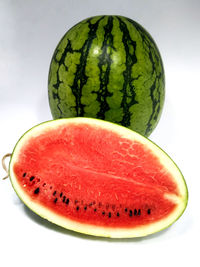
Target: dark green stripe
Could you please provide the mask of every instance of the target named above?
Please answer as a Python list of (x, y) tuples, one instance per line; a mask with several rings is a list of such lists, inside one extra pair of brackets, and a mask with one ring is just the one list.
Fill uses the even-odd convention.
[[(152, 63), (152, 77), (155, 72), (156, 76), (155, 79), (152, 85), (149, 89), (150, 91), (150, 95), (152, 102), (152, 112), (149, 118), (149, 121), (147, 122), (147, 126), (145, 134), (148, 135), (150, 131), (151, 133), (152, 127), (152, 122), (157, 120), (157, 117), (159, 113), (160, 109), (160, 93), (159, 86), (156, 85), (156, 82), (159, 82), (160, 77), (158, 76), (162, 75), (159, 73), (158, 75), (156, 72), (155, 61), (153, 60), (152, 49), (150, 48), (149, 56)], [(155, 92), (156, 91), (158, 97), (156, 97), (154, 96)]]
[[(60, 59), (61, 60), (57, 60), (57, 54), (59, 51), (57, 50), (54, 57), (55, 62), (58, 63), (59, 67), (58, 67), (59, 69), (62, 64), (65, 68), (67, 72), (68, 69), (67, 66), (65, 64), (65, 58), (66, 58), (68, 53), (72, 53), (73, 50), (72, 49), (70, 40), (68, 39), (67, 45)], [(62, 83), (64, 82), (60, 81), (59, 75), (59, 71), (57, 71), (57, 83), (52, 86), (57, 90), (57, 92), (53, 92), (52, 96), (53, 96), (54, 99), (57, 99), (57, 105), (58, 109), (60, 112), (60, 119), (62, 116), (62, 108), (61, 110), (60, 105), (61, 101), (58, 94), (58, 90), (60, 86), (61, 82)]]
[[(68, 53), (72, 53), (73, 51), (72, 49), (70, 40), (68, 40), (66, 48), (65, 48), (63, 53), (60, 59), (61, 60), (57, 60), (57, 55), (60, 51), (57, 50), (54, 57), (55, 62), (58, 63), (59, 67), (57, 68), (60, 68), (62, 64), (65, 68), (67, 72), (68, 68), (67, 67), (65, 64), (65, 58), (66, 58)], [(59, 75), (59, 71), (57, 71), (57, 83), (52, 85), (54, 86), (53, 87), (58, 90), (58, 89), (60, 85), (60, 83), (62, 83), (62, 81), (60, 81)]]
[[(99, 61), (98, 66), (100, 70), (100, 77), (99, 75), (100, 83), (100, 88), (98, 92), (96, 92), (97, 94), (97, 100), (100, 104), (100, 109), (98, 113), (97, 112), (97, 117), (101, 119), (105, 119), (105, 112), (109, 110), (110, 108), (106, 100), (107, 98), (108, 97), (114, 95), (108, 91), (109, 78), (111, 63), (112, 65), (111, 53), (112, 55), (112, 50), (110, 49), (108, 53), (108, 47), (113, 49), (113, 37), (111, 31), (112, 33), (113, 23), (113, 17), (109, 17), (107, 23), (104, 27), (104, 38), (101, 49), (102, 51), (101, 55), (99, 57)], [(105, 66), (105, 70), (103, 69)]]
[[(144, 44), (148, 47), (149, 51), (146, 52), (149, 54), (149, 58), (152, 65), (152, 72), (151, 74), (153, 82), (151, 87), (149, 89), (149, 94), (151, 98), (152, 108), (152, 112), (149, 117), (146, 127), (145, 135), (149, 135), (152, 131), (152, 127), (154, 126), (155, 128), (155, 121), (157, 121), (160, 114), (161, 109), (161, 105), (163, 105), (163, 94), (161, 97), (161, 91), (164, 92), (164, 72), (163, 65), (159, 51), (154, 41), (147, 31), (140, 25), (138, 23), (127, 18), (128, 21), (136, 28), (140, 35)], [(153, 76), (155, 76), (155, 77), (153, 81)]]
[[(123, 32), (122, 40), (126, 53), (126, 63), (125, 61), (126, 68), (123, 74), (124, 78), (124, 82), (122, 90), (123, 94), (123, 96), (121, 106), (123, 109), (124, 114), (123, 118), (121, 122), (124, 126), (130, 126), (131, 118), (132, 114), (129, 109), (129, 108), (138, 103), (135, 98), (136, 95), (134, 89), (135, 89), (133, 85), (132, 84), (132, 75), (131, 73), (133, 65), (137, 63), (137, 58), (135, 54), (136, 48), (136, 42), (131, 39), (129, 32), (126, 25), (120, 17), (118, 17), (120, 30)], [(129, 48), (131, 45), (133, 49), (132, 54)]]
[(88, 78), (85, 73), (86, 63), (87, 65), (87, 59), (92, 42), (96, 37), (96, 33), (99, 23), (103, 18), (102, 16), (101, 18), (97, 20), (98, 21), (93, 24), (91, 23), (90, 19), (85, 22), (89, 24), (89, 32), (85, 42), (81, 49), (76, 51), (81, 53), (80, 62), (81, 63), (77, 65), (77, 71), (76, 71), (73, 85), (71, 87), (73, 93), (76, 98), (76, 110), (77, 116), (84, 116), (84, 105), (81, 103), (82, 91), (83, 86), (87, 83)]

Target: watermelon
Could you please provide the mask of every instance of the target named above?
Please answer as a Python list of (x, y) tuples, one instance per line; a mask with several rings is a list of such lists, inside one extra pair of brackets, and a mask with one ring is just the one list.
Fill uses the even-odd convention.
[(148, 32), (140, 25), (136, 22), (128, 18), (120, 16), (97, 16), (83, 20), (73, 27), (66, 33), (58, 44), (53, 55), (50, 65), (48, 81), (48, 91), (50, 108), (54, 119), (74, 117), (87, 117), (96, 118), (120, 124), (138, 132), (143, 135), (149, 136), (156, 126), (160, 118), (164, 103), (165, 89), (165, 83), (163, 63), (158, 49), (154, 41)]
[(181, 216), (186, 207), (188, 196), (186, 183), (179, 169), (166, 153), (153, 143), (141, 135), (125, 127), (102, 120), (87, 118), (69, 118), (46, 122), (34, 127), (24, 134), (14, 148), (9, 166), (9, 176), (14, 189), (20, 198), (29, 208), (42, 217), (64, 228), (91, 235), (118, 238), (124, 238), (144, 236), (157, 232), (169, 226)]

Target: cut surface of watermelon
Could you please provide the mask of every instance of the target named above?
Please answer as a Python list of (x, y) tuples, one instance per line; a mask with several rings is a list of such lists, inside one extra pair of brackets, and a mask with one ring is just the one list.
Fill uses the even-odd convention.
[(119, 238), (144, 236), (161, 230), (169, 226), (179, 218), (185, 209), (188, 197), (186, 184), (180, 171), (168, 155), (152, 142), (138, 134), (126, 128), (108, 122), (95, 119), (79, 118), (61, 119), (43, 123), (33, 128), (23, 135), (15, 147), (10, 161), (9, 174), (14, 189), (23, 202), (36, 213), (50, 221), (65, 228), (79, 232), (93, 235)]

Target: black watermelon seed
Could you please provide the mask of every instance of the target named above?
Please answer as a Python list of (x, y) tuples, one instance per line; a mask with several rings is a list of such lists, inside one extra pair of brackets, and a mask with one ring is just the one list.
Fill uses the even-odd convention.
[(87, 210), (87, 206), (86, 207), (85, 205), (84, 210)]
[(55, 198), (54, 201), (54, 203), (56, 203), (58, 199), (59, 198)]
[(29, 180), (32, 181), (35, 179), (34, 175), (33, 177), (32, 175)]
[(56, 191), (54, 191), (53, 193), (54, 197), (56, 195)]
[(98, 210), (95, 208), (94, 211), (95, 212)]
[(69, 198), (66, 199), (66, 203), (68, 206), (69, 202)]
[(134, 209), (134, 214), (136, 217), (137, 213), (137, 209)]
[(138, 209), (138, 214), (136, 215), (140, 216), (141, 214), (141, 209)]
[(105, 212), (103, 210), (102, 215), (105, 215)]
[(111, 216), (111, 212), (109, 212), (108, 215), (109, 219)]
[(118, 211), (117, 214), (118, 218), (120, 215)]
[(151, 214), (151, 209), (148, 209), (147, 212), (147, 214)]
[(26, 175), (26, 171), (24, 174), (23, 172), (23, 177), (27, 176)]
[(40, 190), (39, 187), (35, 189), (34, 194), (38, 194)]
[(61, 191), (60, 196), (61, 198), (63, 194), (63, 193)]
[(129, 210), (129, 216), (132, 217), (132, 210)]
[(77, 212), (79, 210), (79, 206), (77, 206), (76, 208)]
[(66, 196), (63, 196), (63, 202), (65, 202)]
[(126, 207), (125, 210), (126, 213), (128, 211)]

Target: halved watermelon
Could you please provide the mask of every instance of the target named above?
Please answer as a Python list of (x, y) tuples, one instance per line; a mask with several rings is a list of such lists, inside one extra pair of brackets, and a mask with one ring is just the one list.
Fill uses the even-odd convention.
[(20, 198), (29, 208), (42, 217), (58, 225), (71, 230), (92, 235), (119, 238), (144, 236), (161, 230), (167, 227), (177, 220), (186, 208), (188, 196), (186, 183), (180, 171), (168, 155), (157, 146), (146, 138), (133, 131), (121, 126), (101, 120), (84, 118), (74, 118), (70, 119), (62, 119), (46, 122), (36, 126), (24, 134), (15, 146), (11, 159), (9, 169), (9, 174), (13, 187)]

